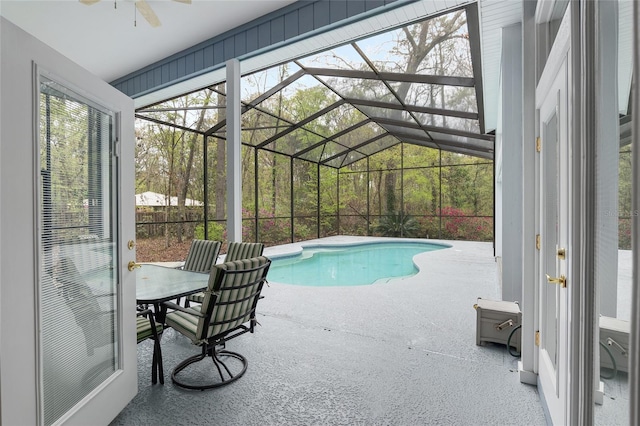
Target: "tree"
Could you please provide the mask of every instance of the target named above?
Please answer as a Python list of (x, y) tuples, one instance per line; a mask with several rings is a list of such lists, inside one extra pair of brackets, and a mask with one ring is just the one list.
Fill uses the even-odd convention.
[[(173, 196), (178, 198), (177, 206), (165, 205), (165, 222), (177, 220), (176, 237), (181, 242), (184, 232), (183, 224), (185, 219), (185, 201), (197, 186), (193, 184), (200, 178), (193, 178), (196, 164), (200, 170), (202, 166), (202, 158), (200, 154), (203, 141), (199, 134), (211, 125), (212, 118), (208, 115), (213, 92), (207, 88), (206, 90), (167, 101), (155, 112), (148, 113), (151, 118), (169, 123), (165, 125), (154, 122), (147, 122), (137, 127), (137, 151), (136, 172), (137, 190), (163, 193), (168, 201)], [(165, 226), (165, 245), (169, 247), (171, 233), (168, 226)], [(182, 130), (189, 127), (195, 131)], [(198, 191), (199, 196), (202, 200), (202, 192)], [(199, 105), (202, 109), (193, 109)]]
[[(409, 215), (421, 224), (420, 235), (432, 232), (421, 218), (432, 218), (444, 211), (454, 211), (461, 222), (471, 215), (491, 215), (492, 168), (485, 160), (410, 144), (383, 134), (393, 125), (428, 141), (429, 136), (414, 125), (437, 126), (479, 132), (478, 120), (390, 108), (386, 109), (365, 105), (335, 104), (339, 94), (344, 97), (475, 113), (476, 103), (473, 88), (399, 81), (384, 82), (372, 77), (377, 73), (386, 73), (472, 76), (465, 11), (455, 11), (384, 34), (380, 38), (382, 54), (370, 55), (368, 61), (346, 55), (339, 57), (330, 52), (316, 56), (331, 61), (329, 68), (369, 71), (364, 78), (306, 75), (293, 81), (287, 80), (304, 60), (270, 68), (243, 77), (242, 152), (243, 203), (245, 218), (256, 215), (263, 238), (266, 231), (261, 224), (271, 224), (286, 240), (295, 226), (295, 238), (308, 233), (314, 216), (320, 212), (321, 235), (343, 231), (368, 232), (370, 218), (388, 220), (388, 225), (405, 223)], [(214, 200), (205, 200), (214, 207), (216, 219), (223, 219), (226, 190), (226, 144), (223, 126), (208, 141), (209, 164), (205, 165), (191, 133), (151, 124), (140, 131), (139, 186), (163, 186), (163, 191), (180, 190), (180, 199), (186, 198), (187, 186), (202, 185), (196, 171), (206, 166), (210, 172), (210, 191), (215, 191)], [(181, 126), (206, 129), (225, 120), (225, 84), (164, 103), (155, 113), (159, 119)], [(213, 114), (186, 111), (199, 106), (205, 108), (210, 104), (219, 107)], [(376, 142), (345, 155), (341, 152), (375, 138)], [(313, 120), (305, 120), (331, 104), (337, 107)], [(367, 116), (388, 119), (382, 126), (367, 121)], [(428, 132), (437, 140), (453, 139), (450, 135)], [(263, 95), (280, 84), (281, 88), (263, 100)], [(322, 160), (341, 170), (316, 165)], [(409, 120), (414, 126), (404, 126)]]

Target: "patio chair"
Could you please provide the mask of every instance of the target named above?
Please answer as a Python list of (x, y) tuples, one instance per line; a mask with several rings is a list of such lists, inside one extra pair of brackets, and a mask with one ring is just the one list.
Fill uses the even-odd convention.
[(227, 252), (224, 259), (225, 262), (238, 260), (262, 256), (264, 249), (264, 244), (262, 243), (236, 242), (232, 242), (228, 244)]
[[(175, 310), (166, 315), (166, 325), (189, 338), (196, 345), (202, 346), (201, 354), (187, 358), (175, 367), (171, 376), (174, 383), (183, 388), (201, 390), (215, 388), (226, 385), (238, 379), (247, 371), (247, 359), (240, 354), (226, 350), (226, 342), (247, 332), (253, 333), (256, 322), (255, 315), (256, 306), (271, 262), (268, 258), (262, 257), (226, 262), (215, 266), (211, 271), (205, 296), (202, 304), (187, 308), (171, 302), (165, 302), (166, 307)], [(220, 378), (212, 377), (199, 371), (193, 375), (188, 376), (188, 371), (179, 376), (185, 368), (206, 358), (210, 356)], [(185, 375), (191, 378), (185, 380)]]
[[(57, 266), (57, 274), (56, 278), (61, 288), (61, 295), (72, 312), (78, 326), (82, 329), (85, 340), (87, 355), (92, 357), (95, 349), (104, 346), (113, 342), (113, 336), (108, 333), (104, 333), (104, 330), (113, 330), (116, 319), (113, 310), (103, 309), (97, 298), (113, 298), (112, 294), (95, 295), (82, 277), (73, 261), (67, 257), (61, 257)], [(112, 300), (108, 300), (105, 304), (109, 304)]]
[(159, 383), (164, 384), (164, 378), (160, 340), (161, 334), (163, 330), (163, 325), (155, 322), (154, 315), (151, 309), (147, 309), (137, 312), (136, 331), (137, 329), (137, 344), (147, 339), (150, 339), (154, 341), (153, 357), (152, 362), (152, 384), (157, 384), (158, 374), (161, 382)]
[(219, 254), (221, 246), (221, 242), (213, 240), (206, 240), (194, 239), (192, 242), (184, 264), (181, 268), (188, 271), (209, 273), (213, 265), (215, 264)]
[[(193, 239), (184, 264), (178, 268), (187, 271), (209, 273), (211, 269), (216, 262), (218, 258), (221, 247), (221, 241), (209, 240)], [(189, 301), (185, 299), (185, 306), (189, 306)], [(180, 304), (180, 298), (175, 302)]]
[[(231, 242), (228, 245), (227, 253), (224, 259), (225, 262), (251, 258), (262, 256), (264, 249), (264, 243), (232, 242)], [(189, 296), (188, 295), (185, 301), (185, 306), (189, 307), (191, 302), (202, 303), (204, 297), (204, 293), (200, 292)]]
[[(108, 305), (114, 302), (113, 295), (108, 293), (95, 295), (82, 277), (73, 261), (67, 257), (62, 257), (57, 267), (57, 280), (61, 286), (61, 292), (64, 300), (72, 312), (77, 324), (81, 329), (85, 338), (87, 356), (93, 356), (96, 349), (113, 343), (114, 339), (113, 333), (105, 333), (105, 330), (114, 330), (114, 325), (117, 320), (114, 309), (106, 309), (98, 302), (99, 298), (106, 298), (111, 299), (104, 303)], [(149, 338), (154, 340), (152, 383), (157, 383), (157, 372), (160, 371), (160, 382), (164, 383), (159, 336), (163, 329), (161, 324), (156, 325), (151, 309), (137, 312), (137, 343)], [(94, 370), (99, 372), (103, 365), (98, 365)], [(91, 370), (86, 377), (92, 377), (93, 373)]]

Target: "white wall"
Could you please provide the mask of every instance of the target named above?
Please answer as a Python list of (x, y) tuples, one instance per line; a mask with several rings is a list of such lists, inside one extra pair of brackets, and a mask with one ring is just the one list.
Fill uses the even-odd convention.
[[(502, 124), (501, 119), (502, 115), (501, 110), (501, 104), (498, 105), (498, 116), (496, 126), (494, 146), (494, 158), (495, 174), (494, 179), (495, 203), (494, 210), (495, 232), (495, 255), (497, 258), (501, 258), (503, 251), (503, 233), (502, 224), (503, 220), (502, 213), (503, 200), (502, 185), (502, 169), (503, 165), (502, 160)], [(499, 89), (499, 98), (501, 98), (501, 89)]]
[(618, 88), (618, 69), (608, 64), (618, 64), (617, 2), (604, 2), (600, 13), (602, 22), (599, 33), (600, 64), (601, 82), (596, 89), (600, 102), (598, 113), (599, 120), (596, 161), (596, 218), (597, 222), (596, 243), (596, 284), (599, 290), (600, 304), (600, 314), (612, 317), (617, 317), (618, 283), (618, 215), (629, 216), (630, 212), (618, 212), (619, 149)]
[(510, 301), (522, 301), (522, 270), (523, 212), (522, 135), (522, 46), (521, 23), (502, 28), (502, 54), (501, 65), (502, 141), (501, 145), (502, 159), (502, 199), (509, 202), (502, 202), (502, 299)]
[(536, 81), (535, 16), (536, 4), (532, 2), (524, 2), (523, 7), (522, 65), (523, 98), (522, 138), (523, 142), (522, 158), (523, 230), (522, 250), (523, 256), (521, 309), (522, 313), (522, 333), (521, 360), (519, 364), (520, 380), (525, 383), (535, 385), (537, 380), (535, 360), (537, 351), (535, 344), (535, 331), (537, 327), (536, 284), (536, 258), (538, 253), (535, 247), (536, 220), (536, 197), (538, 190), (536, 183), (536, 165), (537, 154), (535, 148), (536, 123), (535, 116), (535, 97)]
[(36, 424), (36, 383), (35, 272), (34, 241), (35, 237), (34, 220), (34, 149), (32, 125), (33, 103), (31, 51), (40, 49), (41, 45), (33, 38), (0, 17), (1, 92), (0, 141), (0, 201), (2, 208), (0, 219), (0, 253), (0, 353), (0, 387), (3, 391), (0, 403), (2, 424)]

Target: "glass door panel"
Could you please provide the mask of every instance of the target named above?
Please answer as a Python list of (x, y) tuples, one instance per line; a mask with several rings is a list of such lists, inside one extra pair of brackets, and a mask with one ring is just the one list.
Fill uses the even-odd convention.
[(44, 425), (53, 424), (120, 368), (118, 317), (117, 231), (115, 179), (117, 175), (113, 150), (114, 144), (115, 114), (89, 101), (58, 82), (41, 75), (39, 90), (39, 164), (40, 168), (38, 226), (40, 342), (40, 374)]
[[(559, 221), (558, 213), (559, 203), (558, 199), (559, 193), (558, 186), (560, 179), (558, 172), (558, 123), (557, 110), (553, 110), (553, 114), (543, 125), (542, 135), (545, 142), (543, 184), (545, 189), (543, 203), (543, 226), (544, 246), (541, 252), (542, 268), (545, 273), (556, 275), (557, 267), (556, 246), (558, 241)], [(541, 349), (546, 353), (553, 370), (557, 372), (557, 349), (559, 310), (559, 294), (560, 287), (547, 284), (542, 286), (543, 297), (542, 302), (546, 308), (545, 313), (541, 318), (542, 324), (542, 330)]]

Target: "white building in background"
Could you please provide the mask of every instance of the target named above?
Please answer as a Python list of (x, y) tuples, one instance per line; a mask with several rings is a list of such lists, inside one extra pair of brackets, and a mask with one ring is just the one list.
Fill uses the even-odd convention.
[[(172, 206), (178, 206), (178, 197), (176, 196), (167, 197), (166, 195), (150, 191), (147, 191), (139, 194), (135, 194), (135, 205), (138, 207), (149, 207)], [(187, 198), (185, 201), (185, 206), (203, 206), (203, 202)]]

